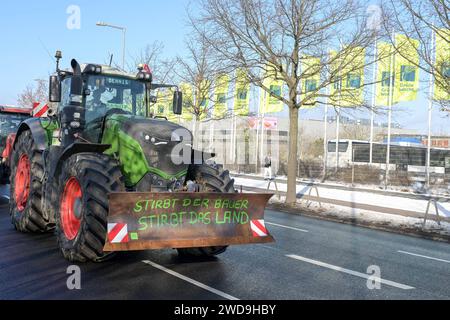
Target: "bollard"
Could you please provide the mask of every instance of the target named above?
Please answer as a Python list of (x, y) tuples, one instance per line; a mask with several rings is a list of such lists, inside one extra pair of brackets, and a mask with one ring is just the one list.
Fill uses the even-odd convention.
[(277, 195), (279, 200), (281, 200), (281, 194), (279, 192), (276, 180), (274, 179), (276, 178), (270, 178), (268, 184), (267, 189), (269, 192), (272, 181), (273, 182), (275, 186), (276, 192)]
[(438, 225), (441, 226), (441, 218), (439, 214), (439, 210), (437, 204), (437, 200), (433, 198), (430, 198), (428, 202), (426, 211), (424, 217), (424, 221), (422, 227), (422, 229), (424, 229), (426, 225), (427, 220), (431, 203), (433, 203), (435, 208), (435, 213), (436, 213)]
[[(317, 201), (319, 204), (320, 209), (322, 206), (322, 202), (321, 204), (319, 192), (317, 186), (313, 185), (312, 185), (309, 191), (308, 195), (311, 197), (312, 195), (313, 188), (316, 192), (316, 195), (318, 199)], [(309, 200), (307, 202), (307, 207), (308, 209), (311, 205), (313, 201)]]

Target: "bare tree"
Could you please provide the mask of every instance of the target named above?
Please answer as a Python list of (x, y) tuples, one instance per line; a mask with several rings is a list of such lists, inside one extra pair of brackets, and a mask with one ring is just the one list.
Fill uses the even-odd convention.
[[(271, 97), (278, 99), (289, 107), (290, 126), (289, 131), (288, 182), (287, 203), (294, 203), (296, 199), (296, 178), (298, 139), (298, 117), (300, 109), (315, 102), (320, 103), (331, 96), (325, 91), (328, 86), (341, 83), (342, 79), (341, 73), (359, 72), (362, 67), (353, 63), (352, 58), (357, 54), (363, 54), (365, 48), (374, 43), (375, 31), (367, 28), (366, 11), (364, 5), (357, 0), (328, 1), (322, 0), (202, 0), (201, 11), (190, 16), (192, 26), (200, 36), (206, 40), (209, 50), (221, 61), (226, 61), (230, 68), (242, 68), (247, 70), (249, 81), (269, 93)], [(268, 77), (283, 81), (288, 90), (287, 96), (274, 93), (264, 80)], [(302, 80), (316, 76), (320, 73), (320, 80), (306, 92), (301, 84)], [(336, 54), (330, 55), (330, 48), (336, 48)]]
[(22, 107), (31, 108), (35, 102), (47, 103), (48, 99), (48, 81), (40, 79), (41, 80), (36, 80), (36, 85), (28, 85), (18, 96), (17, 100), (17, 104)]
[(203, 37), (195, 37), (191, 36), (186, 41), (187, 56), (181, 57), (177, 57), (175, 61), (175, 65), (172, 70), (173, 74), (172, 81), (176, 83), (180, 83), (189, 87), (189, 92), (184, 92), (184, 111), (191, 115), (195, 121), (200, 121), (205, 119), (212, 111), (216, 102), (215, 89), (218, 85), (218, 78), (226, 72), (221, 65), (215, 59), (211, 48)]
[(370, 134), (370, 127), (358, 124), (351, 124), (349, 125), (345, 125), (343, 126), (343, 130), (342, 139), (359, 140), (363, 140), (367, 141)]
[[(386, 17), (384, 26), (387, 32), (396, 31), (407, 35), (411, 45), (413, 41), (419, 41), (418, 53), (420, 58), (418, 63), (413, 59), (407, 59), (410, 57), (404, 57), (414, 65), (432, 76), (437, 86), (444, 92), (450, 92), (450, 53), (448, 49), (444, 49), (440, 51), (436, 51), (431, 47), (432, 39), (431, 35), (433, 31), (435, 35), (447, 48), (450, 46), (450, 2), (447, 0), (385, 0), (383, 4), (383, 10)], [(450, 112), (450, 102), (447, 100), (440, 100), (439, 102), (443, 110)], [(404, 51), (398, 49), (394, 41), (393, 44), (401, 56)]]
[(142, 49), (135, 55), (132, 58), (127, 64), (127, 69), (131, 72), (135, 72), (138, 65), (143, 64), (147, 64), (151, 70), (153, 75), (154, 82), (165, 83), (168, 79), (173, 65), (173, 61), (163, 58), (164, 46), (162, 42), (156, 41), (151, 44), (149, 44)]

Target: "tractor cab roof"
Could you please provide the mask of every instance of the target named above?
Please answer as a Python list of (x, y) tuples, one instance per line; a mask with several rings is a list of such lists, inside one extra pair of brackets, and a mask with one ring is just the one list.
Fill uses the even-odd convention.
[[(80, 66), (82, 73), (85, 74), (101, 75), (126, 78), (132, 80), (136, 80), (139, 71), (137, 68), (136, 73), (132, 73), (126, 72), (118, 68), (107, 65), (97, 64), (86, 63), (82, 63)], [(72, 75), (74, 71), (67, 69), (59, 71), (66, 75)]]
[(105, 75), (121, 77), (128, 78), (135, 80), (137, 72), (135, 74), (129, 73), (114, 67), (108, 66), (110, 65), (89, 64), (81, 64), (80, 66), (83, 73), (85, 73), (86, 68), (93, 65), (96, 66), (101, 67), (101, 75)]

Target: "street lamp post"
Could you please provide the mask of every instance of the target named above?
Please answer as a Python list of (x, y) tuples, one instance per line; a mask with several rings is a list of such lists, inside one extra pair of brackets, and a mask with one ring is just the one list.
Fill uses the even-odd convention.
[(96, 25), (102, 27), (108, 27), (116, 29), (121, 30), (123, 34), (123, 43), (122, 62), (122, 69), (125, 70), (125, 59), (126, 41), (126, 33), (127, 29), (124, 27), (113, 25), (103, 22), (97, 22)]

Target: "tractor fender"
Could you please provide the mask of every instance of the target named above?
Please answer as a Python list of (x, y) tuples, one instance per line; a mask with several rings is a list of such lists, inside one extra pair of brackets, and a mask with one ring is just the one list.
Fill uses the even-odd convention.
[(101, 154), (112, 146), (108, 144), (83, 143), (79, 142), (75, 142), (70, 145), (63, 150), (57, 157), (56, 155), (56, 161), (52, 161), (52, 164), (49, 171), (49, 177), (54, 177), (59, 176), (62, 166), (62, 165), (67, 159), (73, 155), (81, 153), (96, 153)]
[[(31, 131), (34, 142), (36, 146), (39, 150), (45, 150), (48, 146), (48, 141), (45, 129), (41, 126), (41, 122), (40, 118), (29, 118), (21, 123), (17, 131), (16, 137), (20, 136), (22, 132), (29, 130)], [(15, 139), (14, 143), (13, 148), (15, 148), (15, 144), (18, 139)]]

